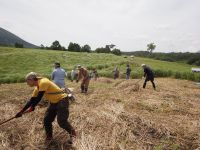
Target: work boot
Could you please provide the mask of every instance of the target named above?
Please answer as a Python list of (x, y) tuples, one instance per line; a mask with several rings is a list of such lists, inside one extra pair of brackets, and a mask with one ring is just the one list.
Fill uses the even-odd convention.
[(85, 93), (87, 93), (88, 89), (89, 88), (85, 88)]
[(81, 86), (81, 93), (84, 93), (84, 86)]
[(76, 136), (76, 132), (73, 128), (71, 131), (70, 137), (72, 137), (76, 138), (77, 134)]
[(71, 130), (70, 138), (71, 139), (67, 140), (67, 144), (72, 145), (74, 140), (75, 140), (76, 136), (76, 133), (74, 129)]

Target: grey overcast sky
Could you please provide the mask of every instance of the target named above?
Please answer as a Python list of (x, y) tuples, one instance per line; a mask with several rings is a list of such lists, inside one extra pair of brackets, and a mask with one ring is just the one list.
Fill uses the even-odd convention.
[(188, 51), (193, 52), (200, 50), (200, 0), (0, 0), (0, 27), (6, 29), (33, 44), (49, 46), (53, 41), (58, 40), (63, 46), (68, 47), (69, 42), (77, 43), (81, 45), (89, 44), (93, 50), (99, 47), (103, 47), (108, 44), (114, 44), (122, 51), (127, 51), (146, 50), (147, 44), (153, 41), (157, 46), (154, 52), (184, 52)]

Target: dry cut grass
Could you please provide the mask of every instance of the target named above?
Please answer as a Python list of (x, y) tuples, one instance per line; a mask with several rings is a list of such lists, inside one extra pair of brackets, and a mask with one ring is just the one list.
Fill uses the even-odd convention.
[[(80, 94), (79, 84), (68, 82), (69, 87), (73, 87), (76, 101), (70, 105), (70, 115), (69, 120), (76, 129), (78, 133), (78, 137), (72, 146), (67, 145), (68, 134), (59, 127), (56, 121), (54, 123), (54, 140), (48, 146), (44, 144), (44, 140), (43, 117), (47, 106), (39, 106), (33, 113), (27, 114), (20, 118), (11, 121), (1, 126), (0, 127), (0, 149), (9, 150), (15, 149), (36, 150), (52, 149), (61, 150), (67, 149), (82, 150), (180, 150), (192, 150), (200, 148), (200, 88), (193, 83), (185, 80), (180, 80), (165, 78), (156, 79), (157, 91), (154, 91), (149, 82), (146, 89), (141, 89), (142, 83), (137, 80), (116, 80), (104, 78), (100, 78), (96, 81), (92, 80), (90, 86), (88, 94)], [(23, 84), (2, 84), (0, 87), (0, 112), (1, 114), (0, 121), (10, 118), (21, 108), (31, 93), (32, 89)]]

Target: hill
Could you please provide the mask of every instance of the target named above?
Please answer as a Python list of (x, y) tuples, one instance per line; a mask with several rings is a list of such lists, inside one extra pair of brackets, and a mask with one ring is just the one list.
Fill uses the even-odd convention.
[(22, 45), (26, 48), (37, 48), (38, 46), (32, 44), (28, 42), (27, 42), (14, 34), (0, 27), (0, 45), (10, 46), (14, 46), (16, 42), (17, 43), (24, 44)]
[[(53, 124), (54, 134), (52, 143), (46, 147), (44, 143), (45, 135), (44, 136), (43, 120), (44, 114), (47, 108), (43, 105), (37, 106), (35, 111), (13, 120), (1, 126), (0, 135), (0, 149), (17, 149), (63, 150), (123, 150), (197, 150), (200, 146), (200, 126), (199, 122), (200, 118), (200, 105), (199, 101), (200, 97), (200, 89), (189, 81), (166, 78), (161, 78), (154, 80), (158, 86), (157, 91), (153, 90), (149, 82), (146, 89), (141, 89), (142, 82), (138, 83), (140, 87), (139, 91), (132, 91), (131, 88), (137, 80), (132, 80), (126, 81), (121, 79), (117, 80), (104, 78), (100, 78), (96, 81), (92, 80), (87, 95), (81, 94), (79, 89), (80, 83), (77, 84), (67, 81), (67, 86), (75, 88), (74, 93), (76, 98), (75, 102), (70, 104), (70, 113), (69, 120), (77, 131), (77, 138), (72, 146), (66, 145), (66, 140), (69, 138), (67, 133), (60, 128), (55, 120)], [(30, 96), (33, 89), (29, 87), (24, 83), (18, 83), (16, 84), (4, 84), (0, 85), (0, 114), (1, 112), (0, 122), (10, 118), (15, 115), (25, 103)]]
[(34, 71), (39, 73), (45, 76), (49, 77), (51, 73), (53, 68), (53, 64), (55, 61), (59, 61), (62, 67), (68, 71), (69, 79), (70, 77), (70, 72), (78, 63), (85, 67), (89, 69), (96, 68), (100, 76), (109, 77), (113, 77), (113, 71), (116, 66), (118, 66), (120, 73), (120, 78), (125, 78), (125, 74), (126, 66), (129, 62), (132, 70), (131, 75), (132, 78), (141, 78), (143, 74), (143, 71), (140, 65), (144, 63), (152, 67), (155, 73), (156, 77), (172, 77), (191, 80), (198, 81), (200, 80), (200, 74), (195, 74), (191, 72), (191, 68), (197, 66), (185, 64), (186, 63), (181, 63), (162, 61), (146, 58), (136, 57), (134, 58), (121, 56), (117, 56), (112, 54), (86, 53), (73, 52), (65, 51), (45, 50), (35, 49), (28, 49), (12, 48), (0, 47), (0, 83), (24, 82), (24, 76), (29, 72)]

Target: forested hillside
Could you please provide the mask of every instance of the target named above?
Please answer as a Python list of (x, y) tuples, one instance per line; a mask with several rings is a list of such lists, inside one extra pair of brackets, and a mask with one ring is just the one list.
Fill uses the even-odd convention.
[(14, 34), (0, 27), (0, 45), (7, 46), (14, 46), (16, 43), (21, 44), (24, 46), (22, 47), (29, 48), (36, 48), (38, 47), (34, 45), (30, 43), (29, 43), (24, 40), (20, 38)]
[(137, 51), (133, 52), (123, 52), (123, 54), (128, 55), (132, 55), (140, 57), (154, 58), (154, 59), (166, 61), (175, 62), (184, 62), (191, 65), (195, 65), (200, 66), (200, 53), (188, 53), (190, 52), (182, 53), (150, 53), (147, 51)]

